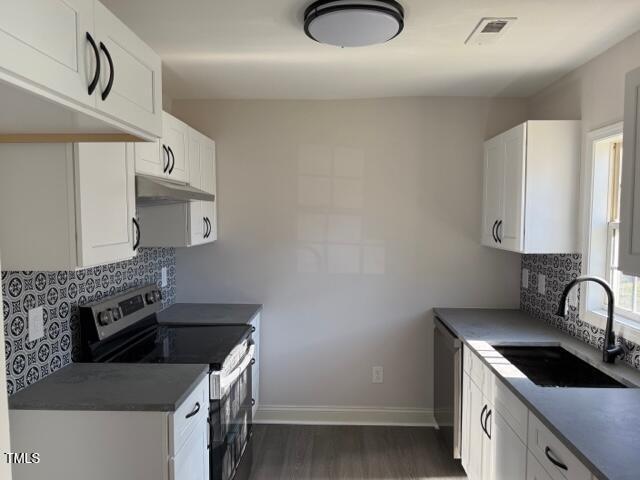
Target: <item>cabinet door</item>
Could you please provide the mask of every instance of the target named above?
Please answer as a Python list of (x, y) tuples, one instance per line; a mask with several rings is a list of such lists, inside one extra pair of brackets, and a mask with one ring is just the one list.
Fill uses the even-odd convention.
[(134, 256), (134, 229), (132, 221), (135, 214), (135, 177), (131, 143), (81, 143), (74, 146), (74, 162), (76, 181), (76, 225), (78, 233), (78, 267), (84, 267), (130, 259)]
[(502, 211), (500, 218), (502, 222), (497, 229), (501, 247), (508, 250), (521, 251), (523, 247), (524, 205), (523, 196), (525, 181), (525, 171), (524, 164), (526, 156), (525, 148), (526, 122), (502, 134), (505, 155), (504, 168)]
[(503, 210), (504, 173), (505, 161), (505, 147), (502, 136), (498, 136), (486, 142), (484, 150), (484, 184), (483, 203), (482, 244), (486, 246), (500, 247), (496, 234), (498, 223), (502, 218)]
[(135, 172), (138, 173), (154, 176), (163, 176), (163, 171), (167, 160), (165, 154), (161, 155), (159, 141), (153, 142), (137, 142), (133, 144), (135, 163)]
[(191, 433), (183, 446), (170, 462), (170, 480), (209, 480), (209, 469), (208, 432), (206, 419), (205, 417)]
[[(134, 127), (158, 137), (162, 135), (161, 61), (159, 56), (106, 8), (100, 2), (95, 1), (95, 37), (100, 49), (101, 61), (101, 76), (96, 95), (97, 109)], [(111, 80), (111, 91), (107, 91)]]
[(201, 153), (204, 140), (203, 136), (198, 132), (190, 128), (188, 129), (188, 142), (189, 184), (195, 188), (202, 189), (202, 185), (203, 181), (201, 165)]
[(202, 181), (201, 188), (208, 193), (216, 194), (216, 158), (215, 141), (205, 137), (201, 146), (201, 160), (202, 168), (201, 166)]
[(526, 480), (527, 448), (514, 431), (513, 431), (499, 412), (494, 412), (490, 418), (491, 427), (490, 431), (492, 446), (491, 462), (492, 466), (492, 473), (491, 478), (495, 480)]
[(483, 455), (482, 450), (484, 442), (484, 432), (482, 428), (482, 420), (486, 412), (484, 399), (481, 390), (472, 382), (468, 382), (468, 426), (468, 436), (466, 462), (465, 470), (470, 480), (481, 480), (483, 473), (482, 463), (483, 459)]
[(640, 123), (637, 118), (640, 113), (640, 68), (627, 73), (624, 112), (624, 138), (622, 170), (620, 232), (619, 259), (618, 263), (620, 270), (629, 275), (640, 275)]
[(205, 219), (204, 202), (200, 201), (191, 201), (188, 206), (189, 214), (189, 225), (190, 245), (195, 246), (206, 242), (204, 235), (208, 230), (208, 226)]
[(487, 409), (484, 418), (486, 431), (482, 430), (482, 480), (494, 480), (494, 470), (493, 457), (495, 446), (493, 434), (494, 434), (494, 418), (493, 406), (490, 405), (488, 399), (483, 395), (483, 405), (487, 405)]
[(187, 182), (188, 178), (188, 147), (189, 143), (188, 136), (189, 127), (179, 120), (163, 111), (162, 130), (163, 128), (162, 143), (170, 151), (171, 161), (167, 174), (170, 179), (182, 182)]
[(217, 240), (217, 208), (215, 202), (203, 202), (203, 213), (207, 220), (209, 224), (209, 232), (206, 241), (211, 242)]
[(20, 83), (29, 88), (29, 82), (86, 105), (95, 106), (95, 98), (88, 94), (88, 86), (95, 72), (95, 57), (86, 37), (87, 33), (93, 35), (94, 27), (93, 0), (0, 0), (0, 78), (7, 72), (20, 78)]

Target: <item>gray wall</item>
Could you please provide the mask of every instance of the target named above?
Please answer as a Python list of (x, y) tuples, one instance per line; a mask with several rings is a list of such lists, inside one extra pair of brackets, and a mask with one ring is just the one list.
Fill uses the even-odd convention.
[[(75, 271), (42, 272), (26, 271), (2, 271), (2, 289), (6, 361), (7, 365), (7, 388), (9, 394), (15, 393), (72, 361), (73, 354), (79, 345), (79, 327), (78, 306), (138, 286), (150, 283), (160, 283), (162, 267), (167, 267), (167, 288), (162, 288), (164, 306), (173, 303), (175, 296), (175, 248), (141, 249), (137, 256), (132, 260)], [(44, 336), (32, 342), (28, 336), (28, 310), (38, 306), (44, 306)]]
[[(432, 407), (432, 332), (431, 309), (435, 306), (518, 307), (520, 256), (480, 246), (482, 143), (486, 139), (526, 119), (525, 101), (463, 98), (408, 98), (345, 101), (173, 101), (173, 113), (217, 141), (219, 240), (211, 245), (177, 251), (178, 301), (263, 302), (262, 404), (273, 406), (350, 406), (426, 408)], [(371, 384), (371, 367), (384, 366), (384, 385)]]

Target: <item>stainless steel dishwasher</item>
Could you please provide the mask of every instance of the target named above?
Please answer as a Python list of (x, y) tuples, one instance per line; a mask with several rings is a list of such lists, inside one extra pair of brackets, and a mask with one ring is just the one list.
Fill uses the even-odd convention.
[(435, 317), (434, 322), (435, 326), (434, 331), (434, 415), (439, 428), (439, 434), (442, 440), (451, 450), (454, 459), (461, 459), (462, 376), (462, 348), (460, 340), (445, 326), (439, 318)]

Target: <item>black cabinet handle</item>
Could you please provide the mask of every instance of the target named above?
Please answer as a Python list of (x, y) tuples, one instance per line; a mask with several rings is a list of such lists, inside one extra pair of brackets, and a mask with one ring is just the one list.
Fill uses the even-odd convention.
[[(162, 145), (162, 148), (165, 155), (163, 155), (163, 173), (166, 173), (168, 168), (169, 168), (170, 162), (170, 158), (168, 150), (166, 146), (167, 145)], [(166, 154), (167, 161), (165, 165), (164, 159)]]
[(251, 400), (251, 405), (254, 406), (255, 406), (256, 401), (255, 400), (253, 397)]
[(86, 38), (93, 50), (96, 62), (96, 67), (93, 79), (91, 81), (88, 87), (88, 95), (92, 95), (94, 92), (99, 80), (101, 68), (100, 55), (96, 44), (93, 38), (89, 32), (86, 32)]
[(185, 416), (186, 419), (190, 418), (194, 416), (199, 412), (200, 408), (200, 403), (198, 402), (196, 402), (195, 407), (192, 411)]
[(500, 234), (500, 229), (503, 223), (502, 219), (501, 221), (500, 219), (497, 224), (496, 231), (496, 235), (499, 243), (502, 243), (502, 238)]
[(208, 230), (207, 233), (206, 238), (209, 238), (212, 232), (212, 225), (210, 220), (207, 216), (206, 219), (206, 221), (208, 226)]
[(561, 469), (568, 471), (568, 467), (564, 464), (554, 458), (551, 454), (553, 453), (549, 446), (546, 446), (545, 450), (545, 454), (549, 461), (556, 466)]
[(493, 225), (492, 230), (492, 235), (495, 243), (496, 242), (497, 244), (498, 240), (496, 234), (496, 228), (498, 221), (496, 220)]
[(488, 411), (485, 417), (484, 428), (485, 433), (490, 440), (491, 438), (491, 432), (490, 434), (489, 429), (488, 422), (492, 415), (492, 410), (488, 410)]
[(255, 365), (256, 361), (255, 358), (252, 358), (250, 363), (251, 365)]
[(256, 330), (255, 326), (252, 326), (251, 328), (251, 332), (254, 333)]
[(104, 53), (106, 57), (109, 64), (110, 72), (109, 79), (106, 87), (101, 96), (103, 101), (106, 100), (110, 93), (113, 85), (115, 73), (112, 59), (108, 50), (104, 44), (100, 41), (100, 48)]
[(480, 422), (482, 430), (486, 433), (485, 427), (484, 416), (485, 413), (488, 408), (487, 404), (486, 406), (485, 404), (480, 415)]
[(134, 226), (136, 230), (136, 240), (133, 246), (133, 251), (137, 250), (140, 244), (141, 236), (140, 227), (138, 222), (136, 218), (132, 218), (132, 221)]
[(167, 147), (167, 148), (170, 154), (171, 154), (172, 162), (168, 172), (171, 175), (175, 166), (175, 157), (173, 152), (170, 146)]

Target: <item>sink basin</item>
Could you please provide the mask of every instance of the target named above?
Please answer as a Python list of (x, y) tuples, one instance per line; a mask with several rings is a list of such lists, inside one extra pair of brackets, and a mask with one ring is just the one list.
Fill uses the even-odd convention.
[(533, 382), (537, 385), (545, 387), (609, 388), (626, 388), (626, 386), (559, 346), (494, 346), (493, 348), (498, 352)]

